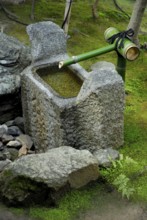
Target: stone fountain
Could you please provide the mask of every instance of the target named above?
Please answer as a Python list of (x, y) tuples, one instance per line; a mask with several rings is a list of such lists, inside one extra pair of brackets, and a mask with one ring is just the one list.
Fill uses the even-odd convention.
[[(117, 73), (113, 65), (105, 62), (93, 66), (92, 72), (88, 72), (78, 64), (71, 65), (68, 69), (62, 70), (58, 70), (58, 62), (68, 57), (66, 50), (66, 37), (62, 29), (52, 22), (42, 22), (28, 26), (27, 30), (32, 44), (32, 65), (25, 69), (22, 76), (22, 96), (23, 108), (26, 130), (34, 139), (34, 142), (38, 152), (44, 152), (49, 149), (58, 147), (64, 145), (71, 146), (77, 149), (87, 149), (92, 152), (99, 149), (104, 149), (112, 147), (117, 148), (123, 145), (123, 121), (124, 99), (124, 87), (122, 79)], [(51, 77), (54, 76), (55, 83), (50, 82), (47, 84), (47, 77)], [(66, 71), (70, 76), (68, 81), (66, 76), (64, 77)], [(59, 82), (61, 83), (57, 86), (56, 86)], [(76, 89), (75, 93), (72, 92)], [(68, 95), (66, 93), (68, 89)]]
[(98, 178), (99, 174), (98, 166), (100, 165), (107, 166), (110, 158), (114, 159), (118, 158), (118, 153), (115, 149), (123, 145), (123, 121), (124, 99), (124, 84), (122, 79), (116, 71), (113, 64), (105, 62), (100, 62), (93, 65), (90, 73), (78, 64), (74, 64), (62, 70), (57, 69), (59, 61), (68, 58), (66, 47), (66, 36), (61, 28), (57, 25), (51, 22), (39, 22), (41, 23), (32, 24), (27, 27), (27, 31), (29, 35), (32, 46), (31, 52), (32, 54), (32, 63), (21, 73), (21, 88), (23, 111), (26, 132), (32, 137), (36, 150), (36, 154), (23, 156), (8, 165), (0, 175), (0, 197), (10, 204), (17, 205), (28, 205), (36, 203), (48, 205), (53, 205), (63, 192), (70, 188), (79, 188)]

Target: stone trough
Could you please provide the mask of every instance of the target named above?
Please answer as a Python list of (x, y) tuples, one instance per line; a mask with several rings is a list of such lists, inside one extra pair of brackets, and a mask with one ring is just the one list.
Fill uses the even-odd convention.
[(26, 131), (34, 138), (34, 142), (38, 152), (44, 152), (50, 149), (65, 145), (80, 149), (87, 149), (92, 152), (99, 149), (112, 147), (115, 148), (120, 147), (123, 143), (123, 121), (124, 99), (124, 88), (122, 79), (117, 73), (113, 65), (105, 62), (93, 66), (93, 70), (89, 73), (78, 64), (74, 64), (67, 68), (59, 71), (58, 66), (59, 61), (68, 57), (66, 50), (66, 37), (63, 31), (58, 26), (51, 22), (42, 22), (28, 26), (28, 31), (32, 44), (32, 50), (33, 64), (23, 71), (22, 80), (22, 95), (23, 109)]

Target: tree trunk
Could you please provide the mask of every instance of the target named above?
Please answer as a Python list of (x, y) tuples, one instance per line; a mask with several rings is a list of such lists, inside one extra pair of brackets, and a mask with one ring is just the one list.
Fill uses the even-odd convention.
[(92, 6), (92, 14), (94, 19), (98, 18), (97, 8), (98, 6), (99, 0), (95, 0), (94, 4)]
[(70, 19), (71, 13), (72, 0), (66, 0), (66, 3), (64, 15), (64, 20), (62, 26), (62, 27), (66, 34), (68, 34), (69, 23)]
[(134, 43), (135, 43), (139, 45), (138, 36), (139, 31), (142, 19), (145, 9), (147, 5), (147, 0), (136, 0), (136, 3), (135, 1), (134, 6), (130, 21), (129, 22), (128, 29), (132, 28), (134, 31), (134, 35), (132, 39)]

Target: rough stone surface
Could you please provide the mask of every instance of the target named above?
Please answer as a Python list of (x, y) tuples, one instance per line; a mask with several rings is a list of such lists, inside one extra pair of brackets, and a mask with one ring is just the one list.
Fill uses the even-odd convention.
[(4, 160), (0, 161), (0, 172), (2, 172), (5, 167), (12, 162), (10, 161), (12, 160), (5, 159), (7, 160)]
[(16, 39), (12, 37), (8, 36), (3, 33), (0, 33), (0, 95), (9, 94), (11, 94), (17, 91), (20, 86), (20, 74), (24, 68), (30, 64), (30, 49), (24, 45)]
[(19, 128), (20, 127), (14, 126), (10, 126), (12, 127), (8, 127), (8, 133), (9, 135), (18, 136), (23, 133), (22, 132)]
[(8, 127), (15, 125), (14, 124), (14, 120), (8, 120), (10, 121), (6, 121), (5, 123), (7, 126)]
[(14, 148), (6, 148), (3, 154), (5, 155), (6, 159), (8, 159), (12, 161), (16, 160), (18, 157), (18, 150)]
[[(58, 191), (60, 189), (68, 185), (72, 188), (79, 188), (85, 185), (89, 182), (97, 179), (99, 174), (98, 169), (98, 162), (89, 151), (85, 150), (77, 150), (68, 146), (63, 146), (63, 147), (52, 149), (45, 153), (40, 154), (23, 156), (7, 166), (5, 170), (0, 174), (0, 193), (2, 197), (6, 199), (11, 203), (15, 203), (19, 202), (23, 203), (29, 197), (31, 193), (35, 193), (36, 196), (38, 192), (35, 188), (35, 184), (43, 184), (50, 189)], [(24, 181), (25, 187), (20, 183)], [(13, 187), (15, 181), (15, 191)], [(30, 183), (28, 185), (27, 179)], [(31, 180), (33, 184), (32, 187)], [(43, 188), (41, 192), (43, 193)], [(19, 182), (17, 181), (19, 178)]]
[(2, 137), (2, 141), (5, 145), (6, 144), (9, 142), (14, 140), (14, 137), (11, 135), (4, 134)]
[(32, 137), (37, 150), (43, 152), (50, 148), (53, 148), (57, 146), (68, 145), (82, 149), (88, 149), (93, 152), (96, 149), (113, 147), (117, 148), (123, 144), (123, 121), (124, 99), (124, 86), (121, 78), (114, 69), (97, 70), (87, 74), (80, 91), (77, 97), (67, 99), (57, 96), (46, 86), (35, 76), (32, 73), (31, 67), (28, 67), (25, 74), (22, 77), (22, 98), (25, 126), (26, 132)]
[[(16, 124), (24, 126), (23, 125), (23, 119), (20, 117), (18, 117), (13, 120), (9, 121), (2, 125), (0, 125), (0, 161), (4, 161), (8, 159), (9, 160), (13, 161), (19, 157), (23, 155), (30, 154), (35, 154), (35, 147), (31, 139), (28, 135), (22, 134), (21, 130), (16, 126), (13, 126)], [(11, 135), (8, 134), (11, 133)]]
[(16, 117), (13, 122), (13, 125), (15, 125), (19, 127), (21, 131), (25, 132), (24, 131), (24, 121), (23, 117)]
[(7, 144), (7, 147), (10, 148), (15, 148), (19, 149), (22, 145), (19, 141), (15, 140), (11, 141), (10, 140)]
[(19, 157), (26, 155), (28, 151), (27, 145), (23, 145), (19, 150), (18, 154), (18, 158)]
[[(6, 160), (7, 158), (6, 154), (4, 152), (4, 148), (3, 151), (0, 151), (0, 161)], [(10, 160), (10, 157), (9, 158)]]
[(28, 66), (30, 63), (30, 49), (24, 45), (16, 39), (5, 34), (0, 32), (0, 101), (1, 105), (0, 112), (1, 117), (0, 119), (0, 123), (4, 123), (6, 121), (10, 120), (15, 117), (21, 114), (20, 93), (19, 88), (20, 90), (20, 74), (24, 68)]
[(3, 135), (6, 134), (7, 134), (8, 130), (8, 129), (7, 125), (3, 124), (4, 125), (0, 125), (0, 137), (1, 139)]
[(0, 140), (0, 150), (1, 152), (4, 148), (3, 144)]
[(93, 64), (92, 63), (91, 70), (93, 71), (97, 71), (97, 69), (102, 70), (108, 70), (109, 68), (110, 72), (113, 68), (115, 71), (115, 65), (109, 62), (105, 61), (100, 61), (98, 62), (97, 62)]
[(48, 22), (50, 21), (46, 22), (41, 22), (34, 24), (32, 24), (27, 27), (27, 31), (29, 35), (32, 46), (31, 50), (32, 56), (32, 62), (34, 63), (40, 61), (42, 61), (48, 59), (52, 60), (52, 63), (55, 59), (57, 62), (58, 55), (60, 58), (66, 54), (66, 37), (64, 32), (59, 26), (52, 22)]
[(15, 139), (18, 140), (22, 145), (26, 145), (27, 147), (27, 149), (31, 149), (32, 145), (33, 147), (33, 142), (30, 137), (29, 135), (22, 134), (20, 135)]
[(43, 82), (37, 74), (37, 68), (57, 68), (58, 62), (67, 57), (66, 50), (66, 37), (62, 29), (52, 22), (40, 22), (38, 23), (29, 25), (27, 29), (32, 45), (32, 65), (25, 69), (22, 74), (22, 79), (21, 83), (22, 87), (22, 101), (25, 126), (25, 130), (33, 139), (35, 145), (38, 152), (44, 152), (48, 149), (64, 145), (68, 145), (80, 149), (89, 149), (91, 152), (97, 149), (113, 147), (117, 148), (123, 144), (123, 121), (124, 99), (124, 85), (122, 79), (115, 70), (113, 64), (106, 62), (102, 62), (93, 66), (93, 70), (90, 74), (81, 68), (79, 64), (71, 65), (69, 68), (83, 81), (83, 85), (77, 97), (66, 99), (56, 94), (53, 90)]
[(94, 152), (93, 151), (93, 156), (97, 158), (98, 161), (100, 166), (106, 167), (110, 167), (112, 162), (113, 161), (119, 158), (119, 153), (118, 151), (111, 148), (107, 148), (109, 149), (100, 149)]
[(123, 83), (121, 78), (114, 69), (108, 69), (103, 70), (101, 69), (90, 73), (88, 78), (84, 82), (76, 101), (77, 105), (77, 129), (76, 133), (77, 143), (83, 148), (89, 148), (89, 146), (93, 146), (96, 150), (95, 145), (98, 148), (107, 148), (112, 147), (116, 148), (123, 145), (123, 123), (124, 119), (123, 115), (124, 107), (124, 88)]

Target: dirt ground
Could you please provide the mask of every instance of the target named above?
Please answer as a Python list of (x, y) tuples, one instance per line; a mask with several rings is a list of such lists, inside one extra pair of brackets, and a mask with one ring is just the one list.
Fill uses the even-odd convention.
[(75, 220), (147, 220), (147, 205), (143, 204), (139, 204), (131, 202), (126, 199), (122, 199), (121, 197), (122, 196), (117, 193), (113, 191), (114, 192), (107, 193), (103, 193), (105, 194), (101, 195), (93, 200), (92, 208), (79, 214), (76, 218)]

